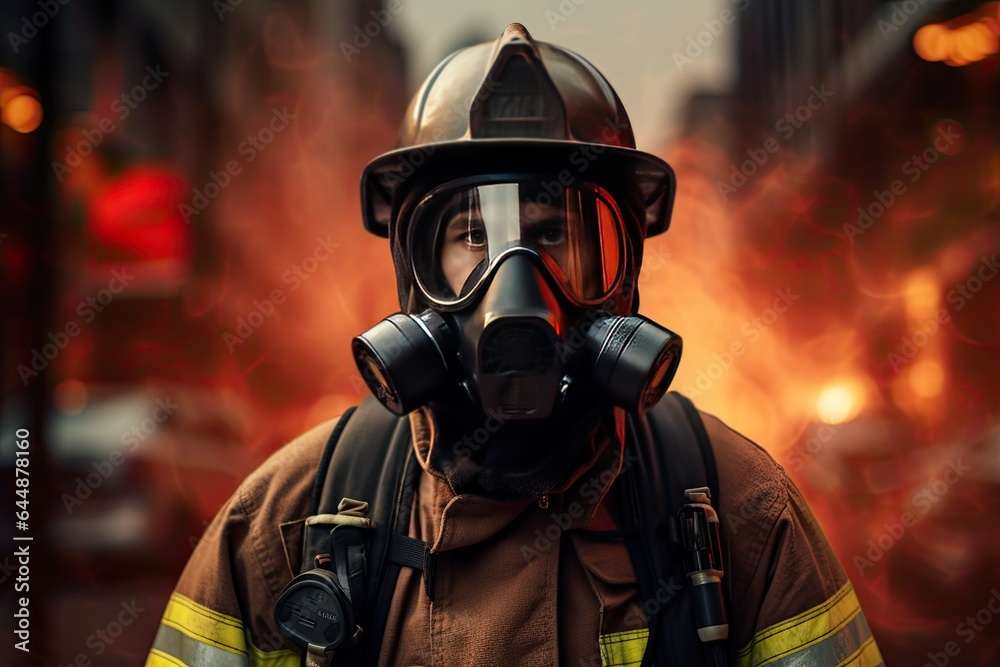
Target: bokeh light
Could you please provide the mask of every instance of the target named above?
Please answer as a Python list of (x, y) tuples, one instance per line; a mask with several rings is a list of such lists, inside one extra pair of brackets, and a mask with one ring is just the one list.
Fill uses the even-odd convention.
[(823, 422), (829, 424), (841, 424), (855, 415), (860, 411), (863, 401), (863, 392), (856, 383), (848, 382), (843, 382), (826, 387), (817, 397), (815, 406), (817, 417)]
[(1000, 35), (997, 28), (997, 19), (972, 16), (957, 18), (947, 24), (930, 24), (922, 27), (914, 34), (912, 42), (915, 52), (925, 60), (933, 62), (943, 61), (950, 66), (962, 66), (977, 62), (1000, 51)]
[(30, 133), (37, 129), (42, 120), (42, 108), (40, 102), (32, 96), (27, 94), (18, 94), (10, 99), (3, 105), (2, 114), (3, 123), (20, 133)]
[(86, 407), (88, 403), (88, 389), (84, 383), (76, 379), (68, 379), (59, 383), (53, 390), (53, 399), (56, 409), (65, 416), (72, 416), (79, 415)]
[(928, 360), (915, 363), (910, 370), (909, 377), (910, 386), (913, 393), (921, 398), (933, 398), (939, 396), (943, 388), (945, 376), (941, 366), (937, 361)]

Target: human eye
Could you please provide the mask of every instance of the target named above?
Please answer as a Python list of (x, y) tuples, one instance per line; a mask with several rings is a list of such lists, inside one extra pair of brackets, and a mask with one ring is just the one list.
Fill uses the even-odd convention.
[(535, 232), (535, 238), (537, 243), (544, 246), (553, 246), (562, 244), (566, 242), (567, 236), (565, 223), (558, 221), (550, 221), (537, 226)]
[(479, 248), (485, 246), (486, 242), (486, 232), (481, 226), (471, 227), (463, 234), (463, 239), (469, 247)]
[(461, 244), (473, 250), (479, 250), (485, 247), (487, 242), (487, 238), (486, 231), (480, 219), (451, 225), (453, 242)]

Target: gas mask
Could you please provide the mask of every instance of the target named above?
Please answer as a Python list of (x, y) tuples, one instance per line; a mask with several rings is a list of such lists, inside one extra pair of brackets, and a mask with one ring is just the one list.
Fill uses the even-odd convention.
[(390, 240), (403, 313), (393, 314), (353, 340), (353, 352), (363, 379), (389, 411), (402, 415), (429, 403), (457, 429), (494, 416), (504, 419), (504, 442), (548, 442), (584, 428), (586, 420), (614, 405), (640, 414), (658, 401), (669, 385), (681, 356), (681, 338), (636, 313), (639, 304), (636, 283), (644, 240), (668, 228), (676, 183), (671, 167), (658, 157), (638, 150), (624, 106), (606, 78), (581, 56), (559, 46), (534, 40), (522, 24), (513, 23), (494, 41), (463, 48), (442, 61), (415, 94), (401, 124), (397, 149), (374, 158), (361, 175), (362, 215), (366, 230)]
[(416, 203), (399, 233), (417, 301), (427, 306), (422, 312), (393, 314), (353, 340), (353, 351), (360, 373), (374, 394), (390, 410), (400, 416), (428, 403), (498, 415), (511, 420), (546, 420), (562, 407), (612, 405), (640, 414), (659, 401), (673, 378), (682, 352), (679, 336), (621, 306), (632, 301), (635, 250), (621, 210), (611, 194), (595, 184), (577, 180), (553, 189), (551, 181), (537, 175), (458, 179), (432, 189)]

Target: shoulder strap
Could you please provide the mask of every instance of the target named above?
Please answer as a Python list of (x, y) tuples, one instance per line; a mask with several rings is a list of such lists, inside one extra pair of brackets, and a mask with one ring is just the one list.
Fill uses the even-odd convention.
[(718, 476), (711, 444), (699, 414), (691, 402), (680, 394), (670, 392), (644, 416), (629, 415), (627, 445), (638, 455), (635, 463), (623, 473), (622, 506), (629, 537), (626, 541), (639, 583), (640, 591), (650, 623), (649, 638), (641, 667), (702, 665), (703, 647), (697, 635), (683, 561), (671, 545), (669, 524), (686, 501), (684, 490), (706, 486), (711, 489), (713, 504), (718, 505), (719, 491)]
[(358, 406), (351, 406), (341, 415), (326, 444), (313, 485), (310, 502), (309, 515), (318, 515), (320, 500), (324, 488), (330, 461), (337, 443), (350, 418), (356, 410)]
[[(369, 531), (366, 553), (368, 578), (365, 583), (366, 597), (361, 608), (360, 623), (365, 630), (358, 647), (351, 650), (352, 664), (376, 666), (387, 616), (401, 563), (420, 568), (424, 552), (407, 537), (413, 496), (420, 469), (413, 450), (408, 417), (399, 417), (385, 409), (374, 397), (367, 397), (358, 408), (346, 411), (331, 435), (324, 452), (314, 486), (311, 506), (313, 518), (334, 514), (343, 509), (344, 498), (367, 503), (366, 517), (374, 530)], [(326, 551), (330, 532), (330, 524), (307, 522), (303, 547), (302, 572), (313, 568), (314, 556)]]

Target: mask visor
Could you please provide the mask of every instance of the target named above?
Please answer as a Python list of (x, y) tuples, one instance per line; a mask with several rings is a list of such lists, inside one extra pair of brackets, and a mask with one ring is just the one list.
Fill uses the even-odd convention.
[(569, 299), (580, 306), (599, 303), (610, 295), (620, 283), (623, 263), (623, 226), (620, 212), (608, 194), (596, 186), (583, 183), (566, 186), (559, 182), (531, 179), (517, 182), (446, 187), (433, 191), (415, 210), (409, 239), (417, 285), (424, 295), (438, 307), (462, 308), (472, 301), (502, 258), (518, 249), (538, 255), (547, 271)]

